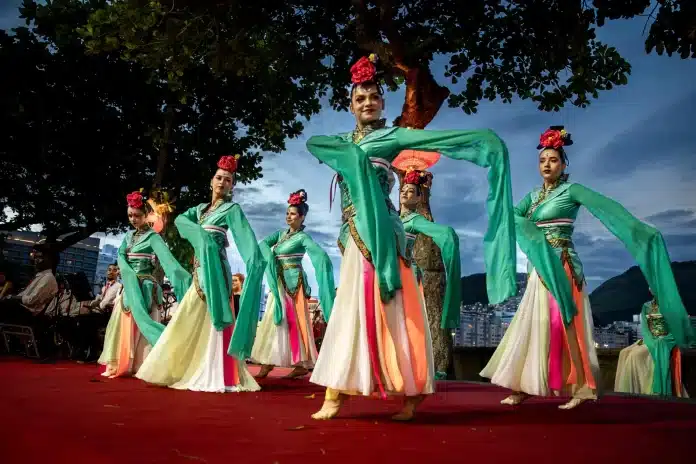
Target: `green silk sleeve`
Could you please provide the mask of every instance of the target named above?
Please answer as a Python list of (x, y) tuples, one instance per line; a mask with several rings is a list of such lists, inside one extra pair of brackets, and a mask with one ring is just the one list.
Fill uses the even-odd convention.
[(199, 208), (195, 206), (190, 208), (183, 213), (180, 214), (180, 216), (184, 216), (186, 218), (190, 221), (195, 222), (197, 222), (198, 209)]
[(640, 221), (624, 208), (621, 204), (579, 184), (572, 184), (568, 190), (573, 200), (582, 205), (606, 227), (617, 238), (621, 241), (638, 264), (659, 304), (661, 312), (669, 329), (677, 344), (681, 347), (687, 348), (695, 338), (690, 323), (689, 318), (678, 291), (671, 266), (671, 261), (661, 233), (656, 229)]
[(347, 186), (356, 211), (355, 226), (360, 237), (369, 251), (371, 260), (376, 272), (382, 301), (389, 302), (393, 297), (396, 290), (402, 287), (399, 269), (396, 238), (394, 232), (394, 225), (390, 216), (377, 175), (367, 154), (357, 145), (338, 136), (313, 136), (307, 142), (308, 151), (320, 161), (326, 164), (340, 175)]
[(254, 342), (258, 323), (260, 308), (263, 276), (266, 263), (261, 252), (254, 232), (250, 226), (240, 206), (236, 203), (230, 209), (226, 217), (227, 223), (241, 257), (245, 264), (246, 276), (240, 300), (240, 306), (228, 353), (240, 360), (244, 360), (250, 356)]
[(149, 311), (149, 307), (146, 303), (137, 274), (128, 263), (126, 251), (126, 238), (122, 243), (118, 252), (118, 262), (121, 276), (123, 283), (123, 289), (126, 303), (140, 331), (147, 340), (150, 345), (155, 345), (164, 329), (165, 326), (153, 320), (150, 316)]
[(400, 128), (388, 136), (396, 138), (400, 150), (409, 149), (436, 152), (456, 160), (464, 160), (488, 169), (489, 190), (486, 204), (488, 213), (488, 228), (484, 238), (484, 258), (486, 274), (487, 291), (490, 303), (495, 304), (500, 303), (516, 294), (516, 262), (515, 229), (508, 150), (501, 138), (491, 130), (447, 130), (435, 131)]
[(159, 262), (165, 274), (171, 283), (178, 302), (181, 302), (185, 294), (188, 290), (192, 281), (192, 277), (174, 257), (161, 236), (157, 234), (152, 234), (150, 240), (150, 244), (154, 252), (157, 256)]
[(543, 231), (532, 221), (521, 215), (515, 214), (516, 235), (518, 244), (558, 304), (563, 320), (566, 325), (570, 324), (577, 311), (572, 295), (572, 289), (560, 259), (549, 244)]
[(276, 260), (271, 247), (275, 245), (278, 241), (282, 232), (279, 230), (262, 240), (259, 244), (260, 251), (266, 263), (265, 270), (266, 279), (275, 302), (273, 312), (274, 323), (277, 325), (281, 324), (283, 317), (282, 301), (280, 297), (280, 291), (278, 287), (278, 268), (276, 264)]
[(305, 234), (303, 241), (303, 245), (315, 270), (315, 273), (319, 288), (319, 298), (325, 321), (328, 322), (330, 317), (335, 297), (335, 286), (333, 272), (333, 265), (326, 251), (319, 246), (310, 236)]
[(412, 219), (412, 224), (416, 232), (430, 237), (440, 249), (446, 273), (446, 287), (443, 302), (443, 311), (441, 323), (441, 328), (458, 328), (460, 324), (461, 286), (461, 267), (458, 236), (452, 227), (441, 225), (430, 221), (419, 215)]
[(233, 316), (230, 310), (229, 295), (230, 290), (227, 286), (225, 270), (222, 263), (222, 257), (219, 246), (211, 235), (202, 228), (196, 221), (191, 219), (187, 213), (177, 216), (175, 223), (181, 237), (189, 241), (193, 247), (195, 255), (199, 263), (198, 275), (203, 282), (202, 286), (205, 294), (207, 306), (212, 323), (216, 330), (221, 331), (233, 323)]
[(532, 202), (531, 195), (531, 191), (514, 207), (514, 214), (519, 216), (526, 217), (528, 211), (531, 206)]

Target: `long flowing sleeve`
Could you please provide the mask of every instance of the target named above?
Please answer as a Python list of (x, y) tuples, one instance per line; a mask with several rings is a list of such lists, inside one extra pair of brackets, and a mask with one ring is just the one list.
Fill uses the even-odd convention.
[(399, 270), (396, 239), (391, 219), (378, 178), (367, 154), (358, 146), (338, 136), (315, 136), (308, 139), (307, 146), (310, 153), (322, 162), (326, 164), (340, 175), (347, 186), (359, 220), (355, 221), (357, 232), (369, 251), (371, 261), (375, 268), (382, 301), (390, 301), (398, 289), (402, 287)]
[(194, 248), (194, 253), (200, 264), (198, 271), (198, 276), (202, 281), (208, 309), (212, 323), (216, 330), (220, 331), (233, 323), (233, 315), (229, 308), (229, 290), (225, 284), (226, 278), (219, 246), (211, 235), (200, 226), (188, 212), (178, 216), (174, 222), (182, 238), (188, 240)]
[(192, 281), (192, 277), (174, 257), (161, 236), (157, 234), (152, 234), (150, 240), (150, 244), (154, 252), (157, 256), (158, 260), (171, 284), (176, 297), (177, 301), (181, 302), (185, 294), (190, 286)]
[(140, 282), (137, 275), (128, 262), (126, 254), (126, 244), (127, 238), (122, 242), (118, 252), (118, 262), (124, 289), (125, 304), (129, 309), (140, 331), (151, 345), (155, 345), (164, 329), (165, 326), (155, 321), (150, 317), (149, 310), (149, 305), (147, 304), (142, 292)]
[(260, 309), (262, 280), (266, 263), (262, 255), (254, 232), (250, 226), (240, 206), (235, 203), (226, 215), (227, 223), (239, 252), (245, 264), (246, 276), (240, 300), (240, 306), (228, 353), (240, 360), (244, 360), (250, 356), (257, 329)]
[(525, 217), (532, 203), (531, 192), (529, 192), (514, 208), (514, 214), (520, 216)]
[(308, 255), (315, 270), (315, 273), (319, 288), (319, 298), (325, 322), (328, 322), (331, 314), (335, 297), (335, 287), (332, 262), (325, 250), (318, 245), (310, 236), (306, 235), (303, 240), (303, 245)]
[(400, 150), (408, 149), (437, 152), (453, 159), (468, 161), (478, 166), (488, 168), (489, 191), (486, 204), (488, 213), (488, 228), (484, 238), (484, 258), (487, 277), (486, 281), (489, 300), (492, 304), (500, 303), (516, 294), (516, 260), (515, 231), (508, 149), (500, 137), (491, 130), (474, 130), (470, 131), (454, 130), (430, 131), (399, 128), (390, 136), (396, 138)]
[(624, 208), (621, 204), (579, 184), (572, 184), (568, 190), (572, 199), (583, 206), (594, 216), (617, 238), (621, 241), (638, 264), (659, 304), (668, 328), (678, 345), (686, 349), (694, 339), (694, 334), (686, 311), (678, 291), (671, 266), (671, 261), (661, 233), (656, 229), (640, 221)]
[(263, 257), (266, 262), (265, 273), (270, 292), (273, 294), (275, 303), (273, 310), (274, 324), (279, 325), (282, 321), (283, 317), (282, 302), (278, 285), (278, 269), (272, 248), (278, 241), (282, 231), (277, 231), (259, 242), (260, 251)]
[(446, 273), (446, 287), (443, 302), (443, 311), (441, 323), (441, 328), (458, 328), (460, 324), (460, 306), (462, 301), (461, 292), (461, 268), (459, 244), (459, 238), (452, 227), (442, 225), (429, 221), (422, 216), (418, 215), (411, 220), (415, 231), (431, 238), (440, 249)]

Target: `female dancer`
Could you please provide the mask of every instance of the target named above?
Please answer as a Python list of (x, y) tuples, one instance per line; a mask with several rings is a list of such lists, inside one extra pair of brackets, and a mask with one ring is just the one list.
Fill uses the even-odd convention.
[(118, 263), (123, 282), (123, 290), (116, 300), (106, 330), (103, 350), (98, 363), (106, 366), (103, 376), (115, 377), (133, 374), (137, 371), (153, 345), (157, 342), (165, 327), (160, 322), (160, 310), (162, 302), (162, 290), (154, 275), (160, 266), (171, 282), (177, 298), (182, 298), (191, 281), (191, 276), (175, 259), (161, 237), (150, 228), (146, 220), (148, 211), (143, 195), (136, 191), (127, 196), (129, 222), (135, 229), (127, 233), (119, 249), (118, 256)]
[[(441, 321), (430, 321), (431, 330), (448, 329), (459, 327), (460, 321), (461, 289), (461, 268), (459, 248), (459, 238), (452, 227), (440, 225), (429, 220), (417, 211), (426, 195), (425, 189), (429, 189), (432, 178), (432, 173), (412, 169), (404, 174), (402, 181), (402, 185), (400, 193), (400, 202), (401, 206), (400, 215), (405, 230), (406, 240), (406, 256), (410, 260), (419, 282), (421, 273), (415, 261), (414, 252), (414, 245), (419, 234), (430, 237), (440, 250), (445, 270), (446, 281), (445, 292), (442, 304), (442, 314)], [(441, 370), (436, 372), (436, 379), (446, 379), (446, 367), (449, 363), (447, 359), (435, 360), (436, 369), (439, 362)], [(442, 336), (451, 339), (451, 335), (446, 333)]]
[[(224, 156), (219, 160), (217, 170), (211, 181), (212, 198), (210, 203), (199, 205), (178, 216), (175, 223), (182, 237), (192, 244), (195, 252), (193, 282), (159, 341), (141, 367), (136, 376), (144, 381), (177, 389), (212, 392), (247, 391), (258, 391), (260, 388), (248, 371), (244, 361), (253, 344), (260, 306), (261, 284), (265, 262), (262, 257), (254, 235), (239, 205), (230, 200), (238, 160), (232, 156)], [(232, 235), (246, 266), (247, 276), (236, 321), (231, 306), (231, 273), (226, 254), (228, 229)], [(227, 356), (228, 343), (234, 356)]]
[(337, 415), (346, 394), (405, 396), (404, 409), (393, 418), (397, 420), (410, 420), (425, 395), (434, 393), (434, 372), (430, 334), (422, 300), (413, 272), (405, 260), (406, 242), (403, 225), (388, 197), (392, 178), (390, 164), (403, 149), (412, 149), (440, 152), (448, 157), (467, 160), (489, 168), (491, 188), (488, 203), (490, 218), (486, 246), (489, 293), (492, 301), (500, 302), (515, 293), (515, 251), (508, 153), (503, 141), (491, 131), (428, 131), (385, 127), (381, 116), (384, 106), (381, 87), (375, 81), (375, 66), (366, 57), (352, 67), (351, 109), (358, 125), (352, 132), (337, 136), (319, 136), (310, 138), (306, 146), (312, 154), (339, 174), (342, 193), (344, 227), (340, 238), (343, 254), (337, 295), (319, 356), (311, 378), (312, 382), (328, 387), (322, 409), (312, 416), (316, 419), (329, 419)]
[(279, 230), (262, 241), (261, 249), (267, 262), (266, 275), (270, 290), (263, 319), (252, 351), (251, 360), (263, 366), (256, 378), (265, 378), (275, 366), (294, 367), (288, 378), (303, 377), (313, 367), (318, 355), (316, 349), (309, 311), (308, 300), (311, 294), (306, 275), (302, 267), (303, 256), (307, 253), (314, 267), (318, 282), (321, 307), (327, 320), (331, 311), (335, 294), (332, 263), (328, 255), (304, 230), (304, 222), (309, 209), (306, 191), (300, 190), (290, 195), (286, 215), (287, 230)]
[(684, 320), (687, 325), (689, 317), (686, 312), (674, 314), (672, 307), (662, 307), (654, 297), (653, 300), (644, 304), (642, 308), (641, 319), (641, 329), (643, 338), (632, 345), (621, 350), (616, 373), (614, 390), (618, 392), (666, 396), (689, 397), (683, 386), (681, 375), (681, 353), (674, 337), (670, 332), (666, 319), (675, 320)]
[[(559, 408), (572, 409), (588, 399), (596, 399), (598, 363), (594, 346), (592, 316), (586, 291), (582, 264), (572, 243), (573, 224), (580, 206), (584, 206), (623, 242), (639, 265), (658, 298), (667, 306), (684, 311), (673, 276), (667, 251), (659, 231), (639, 221), (618, 203), (579, 184), (568, 182), (565, 172), (567, 161), (565, 147), (573, 144), (570, 135), (560, 126), (553, 126), (540, 137), (539, 170), (543, 179), (542, 187), (531, 192), (515, 207), (517, 238), (520, 247), (529, 259), (531, 270), (525, 293), (513, 320), (491, 359), (480, 375), (491, 379), (492, 383), (512, 389), (513, 393), (501, 402), (510, 405), (519, 404), (530, 395), (570, 394), (572, 398)], [(678, 344), (682, 345), (693, 337), (688, 322), (677, 318), (668, 322)]]

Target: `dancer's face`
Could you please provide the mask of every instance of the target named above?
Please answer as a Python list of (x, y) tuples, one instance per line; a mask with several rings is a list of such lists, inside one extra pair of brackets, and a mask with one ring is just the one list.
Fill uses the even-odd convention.
[(133, 227), (137, 229), (141, 229), (145, 227), (146, 223), (146, 216), (144, 211), (140, 209), (129, 207), (128, 210), (128, 218), (130, 223)]
[(289, 227), (293, 229), (297, 229), (303, 224), (305, 217), (301, 215), (297, 207), (291, 206), (287, 208), (286, 215), (286, 222)]
[(214, 196), (221, 198), (228, 196), (233, 186), (233, 174), (229, 172), (222, 169), (218, 169), (215, 174), (211, 182), (211, 186)]
[(421, 197), (419, 193), (416, 185), (412, 184), (405, 184), (401, 190), (400, 197), (400, 201), (401, 205), (407, 207), (411, 208), (416, 206), (419, 202)]
[(355, 116), (358, 125), (363, 126), (367, 125), (380, 119), (384, 108), (384, 101), (379, 92), (378, 88), (375, 84), (365, 85), (360, 85), (356, 86), (351, 96), (350, 112)]
[(564, 171), (566, 166), (560, 153), (553, 149), (544, 149), (539, 156), (539, 171), (546, 184), (552, 184), (556, 182)]

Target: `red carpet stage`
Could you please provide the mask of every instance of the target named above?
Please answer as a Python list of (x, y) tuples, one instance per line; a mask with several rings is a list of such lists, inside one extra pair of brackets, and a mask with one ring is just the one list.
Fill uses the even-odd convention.
[(96, 366), (65, 363), (44, 365), (22, 360), (4, 358), (0, 360), (0, 462), (4, 464), (65, 463), (209, 463), (240, 464), (253, 463), (349, 463), (353, 464), (408, 462), (431, 464), (450, 462), (465, 463), (644, 463), (661, 464), (693, 461), (696, 454), (696, 404), (610, 396), (572, 411), (557, 410), (560, 399), (534, 400), (514, 409), (497, 404), (506, 392), (487, 385), (454, 382), (440, 383), (439, 393), (425, 402), (414, 423), (390, 423), (389, 414), (398, 411), (400, 402), (357, 398), (349, 400), (340, 417), (328, 422), (315, 422), (308, 416), (322, 405), (322, 390), (304, 380), (266, 379), (263, 392), (239, 394), (198, 393), (153, 387), (133, 378), (111, 380), (98, 376)]

